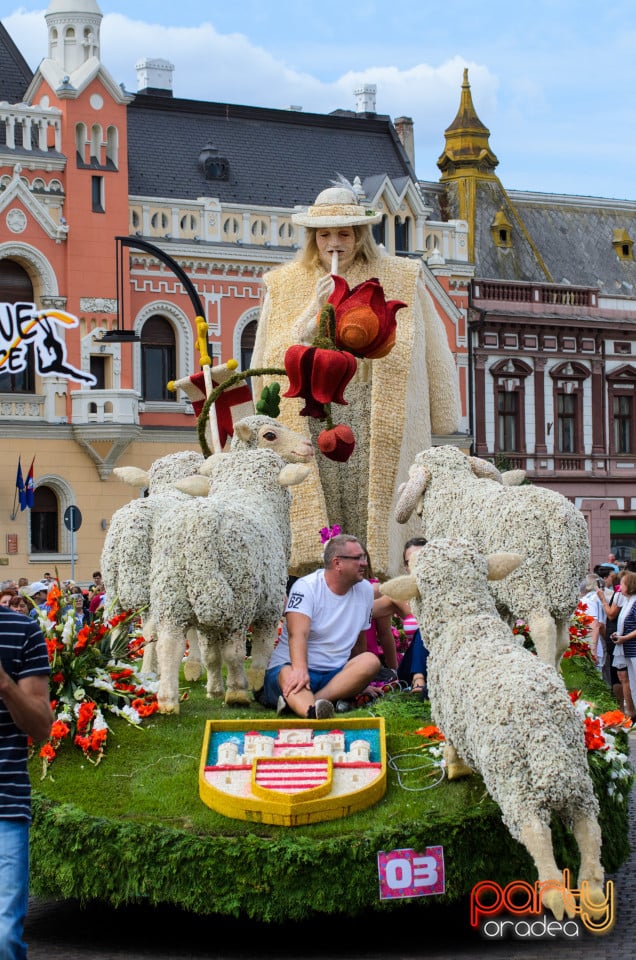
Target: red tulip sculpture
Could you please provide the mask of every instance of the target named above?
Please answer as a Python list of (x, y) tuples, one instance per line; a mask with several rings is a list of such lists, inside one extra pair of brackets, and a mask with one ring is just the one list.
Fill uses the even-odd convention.
[(383, 289), (377, 278), (368, 279), (351, 290), (343, 277), (337, 275), (333, 277), (335, 287), (328, 301), (334, 307), (335, 317), (335, 341), (337, 349), (348, 350), (359, 358), (377, 359), (387, 356), (395, 344), (397, 324), (395, 317), (398, 310), (408, 305), (404, 302), (396, 300), (386, 301)]

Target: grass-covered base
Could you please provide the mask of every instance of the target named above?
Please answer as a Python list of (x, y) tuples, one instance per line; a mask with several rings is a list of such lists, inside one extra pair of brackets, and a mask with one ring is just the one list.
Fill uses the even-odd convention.
[[(178, 717), (156, 716), (141, 730), (117, 721), (103, 762), (95, 769), (70, 748), (63, 750), (51, 769), (54, 780), (39, 781), (39, 761), (32, 760), (34, 821), (32, 831), (32, 886), (35, 893), (46, 897), (107, 901), (114, 905), (144, 900), (154, 904), (170, 903), (201, 914), (224, 914), (277, 922), (305, 918), (312, 913), (356, 915), (368, 910), (400, 909), (400, 901), (385, 903), (378, 899), (377, 852), (440, 845), (445, 849), (446, 901), (460, 900), (479, 880), (492, 879), (504, 884), (514, 879), (535, 880), (534, 868), (524, 849), (509, 836), (479, 777), (439, 785), (425, 791), (404, 789), (391, 771), (386, 797), (373, 807), (345, 819), (293, 828), (276, 827), (225, 818), (206, 807), (198, 798), (198, 761), (206, 718), (272, 717), (256, 703), (251, 709), (232, 711), (205, 699), (202, 686), (193, 685)], [(388, 754), (407, 754), (399, 766), (420, 764), (421, 738), (414, 732), (428, 721), (428, 703), (403, 695), (385, 697), (375, 709), (386, 717)], [(627, 805), (608, 797), (604, 764), (591, 765), (602, 807), (603, 857), (606, 870), (612, 874), (628, 856)], [(570, 660), (563, 666), (568, 687), (578, 687), (602, 710), (616, 706), (592, 667)], [(576, 852), (571, 836), (557, 827), (557, 862), (576, 871)], [(418, 788), (435, 780), (422, 769), (401, 775), (406, 787)], [(423, 898), (423, 906), (440, 899)]]

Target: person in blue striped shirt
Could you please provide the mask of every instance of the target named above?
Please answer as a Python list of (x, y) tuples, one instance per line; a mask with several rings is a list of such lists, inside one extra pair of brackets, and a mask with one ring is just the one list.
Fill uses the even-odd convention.
[(27, 767), (28, 737), (41, 742), (48, 737), (53, 720), (49, 697), (49, 662), (43, 634), (37, 622), (11, 608), (0, 608), (0, 960), (26, 960), (27, 954), (23, 936), (24, 921), (28, 902), (29, 880), (29, 831), (31, 816), (31, 791)]

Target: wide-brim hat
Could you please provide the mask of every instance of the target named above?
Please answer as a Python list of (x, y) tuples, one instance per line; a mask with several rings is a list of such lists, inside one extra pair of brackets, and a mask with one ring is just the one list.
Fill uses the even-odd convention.
[(23, 588), (23, 593), (30, 597), (32, 597), (38, 593), (43, 592), (48, 593), (49, 585), (41, 581), (35, 581), (37, 582), (30, 583), (27, 587)]
[(306, 227), (315, 228), (367, 225), (372, 225), (382, 220), (382, 213), (365, 207), (359, 203), (358, 199), (354, 193), (345, 187), (333, 187), (325, 190), (320, 193), (311, 207), (304, 213), (292, 214), (292, 220), (295, 224)]

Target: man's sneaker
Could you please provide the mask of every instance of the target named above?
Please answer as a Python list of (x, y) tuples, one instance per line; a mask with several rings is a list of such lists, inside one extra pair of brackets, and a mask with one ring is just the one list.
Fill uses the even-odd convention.
[(280, 695), (277, 702), (276, 712), (279, 716), (284, 713), (287, 708), (287, 702), (284, 697)]
[(331, 719), (334, 715), (334, 706), (331, 701), (324, 699), (319, 699), (310, 707), (309, 707), (306, 715), (307, 719), (314, 719), (318, 720), (325, 719)]

